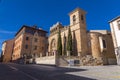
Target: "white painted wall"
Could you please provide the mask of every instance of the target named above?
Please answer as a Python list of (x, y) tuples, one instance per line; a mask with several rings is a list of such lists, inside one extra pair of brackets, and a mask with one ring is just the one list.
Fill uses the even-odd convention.
[(120, 46), (120, 30), (118, 29), (118, 25), (117, 21), (115, 21), (111, 24), (113, 24), (113, 26), (115, 33), (114, 31), (116, 40), (117, 46), (117, 47)]
[(120, 17), (117, 18), (110, 22), (111, 31), (113, 39), (114, 47), (117, 61), (117, 64), (120, 65), (120, 58), (119, 55), (120, 57), (120, 52), (118, 48), (116, 47), (120, 47), (120, 31), (118, 27), (118, 21), (120, 21)]
[(35, 62), (36, 60), (36, 64), (47, 64), (52, 65), (56, 65), (56, 60), (55, 56), (46, 56), (44, 57), (36, 58)]

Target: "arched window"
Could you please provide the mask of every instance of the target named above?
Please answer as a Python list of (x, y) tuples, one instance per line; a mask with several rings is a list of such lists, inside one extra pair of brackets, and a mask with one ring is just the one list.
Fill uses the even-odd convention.
[(77, 16), (73, 15), (73, 23), (77, 22), (76, 21), (76, 17)]
[(50, 46), (52, 51), (56, 50), (56, 40), (54, 39), (52, 39)]
[(82, 14), (81, 17), (82, 23), (84, 23), (84, 16)]
[(103, 41), (103, 48), (104, 48), (108, 47), (106, 46), (106, 42), (103, 38), (102, 43)]
[(81, 16), (81, 20), (84, 20), (84, 16), (82, 14)]
[(54, 46), (55, 48), (56, 42), (55, 44), (55, 39), (51, 41), (53, 42), (51, 43), (53, 48)]

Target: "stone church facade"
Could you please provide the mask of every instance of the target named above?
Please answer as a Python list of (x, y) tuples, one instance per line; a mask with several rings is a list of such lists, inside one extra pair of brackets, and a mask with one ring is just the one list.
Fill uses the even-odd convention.
[(61, 31), (61, 35), (63, 48), (63, 52), (66, 51), (67, 39), (68, 33), (68, 29), (70, 26), (71, 30), (73, 43), (73, 49), (74, 55), (86, 55), (87, 51), (87, 38), (86, 23), (85, 16), (86, 12), (82, 10), (78, 9), (75, 10), (69, 14), (70, 18), (70, 25), (68, 26), (65, 26), (65, 27), (60, 23), (59, 22), (54, 25), (52, 25), (54, 26), (50, 28), (50, 35), (48, 39), (49, 43), (49, 50), (47, 51), (52, 52), (56, 50), (57, 50), (57, 44), (58, 34), (57, 34), (59, 30)]
[(73, 55), (71, 55), (69, 56), (79, 57), (80, 61), (81, 59), (85, 59), (85, 61), (82, 62), (86, 62), (86, 61), (87, 56), (91, 57), (93, 59), (97, 59), (102, 60), (102, 64), (116, 64), (116, 58), (115, 60), (114, 50), (111, 34), (112, 33), (106, 30), (93, 30), (87, 31), (86, 26), (86, 12), (83, 10), (79, 8), (76, 8), (75, 10), (69, 13), (70, 21), (70, 25), (68, 26), (64, 26), (60, 23), (58, 22), (54, 25), (51, 27), (50, 28), (50, 34), (48, 38), (49, 45), (48, 48), (49, 55), (53, 55), (56, 54), (57, 49), (58, 35), (58, 33), (59, 29), (61, 33), (62, 45), (62, 52), (63, 56), (68, 56), (66, 47), (67, 43), (68, 31), (69, 27), (71, 29), (72, 39), (72, 49)]

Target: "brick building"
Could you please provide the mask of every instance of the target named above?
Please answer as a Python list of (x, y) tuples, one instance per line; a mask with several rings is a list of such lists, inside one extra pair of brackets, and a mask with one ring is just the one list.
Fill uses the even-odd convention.
[(47, 35), (46, 37), (47, 32), (41, 29), (39, 29), (35, 26), (31, 27), (23, 25), (20, 30), (16, 33), (15, 37), (14, 46), (12, 58), (12, 60), (16, 60), (22, 57), (31, 58), (36, 57), (45, 56), (45, 54), (47, 50)]

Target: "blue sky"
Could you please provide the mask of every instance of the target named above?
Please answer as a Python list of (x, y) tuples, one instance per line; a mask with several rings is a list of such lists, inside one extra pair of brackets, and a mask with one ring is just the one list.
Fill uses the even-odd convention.
[(117, 16), (120, 15), (120, 0), (0, 0), (0, 49), (2, 44), (2, 43), (5, 39), (6, 40), (14, 38), (15, 33), (19, 30), (22, 25), (31, 25), (29, 26), (36, 25), (44, 29), (45, 30), (49, 31), (49, 27), (50, 27), (58, 21), (60, 22), (64, 25), (69, 25), (69, 18), (68, 13), (73, 10), (77, 7), (79, 7), (83, 9), (87, 12), (86, 18), (87, 22), (87, 28), (88, 30), (95, 29), (105, 29), (110, 30), (109, 24), (108, 21)]

